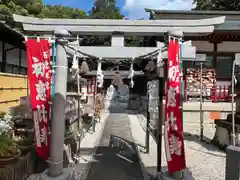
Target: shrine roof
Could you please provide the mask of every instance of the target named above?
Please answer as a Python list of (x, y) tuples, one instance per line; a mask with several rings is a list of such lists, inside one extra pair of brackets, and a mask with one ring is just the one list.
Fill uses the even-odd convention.
[(240, 18), (239, 21), (226, 20), (225, 23), (222, 24), (215, 28), (216, 31), (239, 31), (240, 29)]
[(127, 36), (128, 35), (138, 35), (142, 36), (157, 35), (162, 35), (166, 32), (172, 29), (177, 29), (182, 30), (185, 34), (192, 35), (202, 35), (212, 33), (215, 27), (225, 22), (225, 18), (224, 16), (212, 18), (206, 18), (194, 20), (178, 20), (174, 19), (168, 20), (120, 20), (98, 19), (41, 19), (32, 17), (28, 17), (16, 15), (13, 15), (13, 19), (16, 23), (20, 23), (22, 25), (22, 29), (26, 32), (51, 33), (54, 29), (59, 28), (63, 28), (68, 30), (72, 33), (84, 35), (111, 35), (115, 32), (123, 33)]
[(204, 11), (198, 10), (194, 11), (186, 10), (163, 10), (149, 9), (145, 9), (145, 11), (150, 13), (150, 15), (151, 19), (156, 20), (163, 20), (172, 19), (185, 20), (187, 19), (192, 20), (196, 20), (204, 18), (216, 18), (221, 16), (225, 16), (225, 22), (216, 26), (215, 27), (214, 31), (222, 31), (220, 32), (229, 31), (236, 31), (236, 32), (240, 30), (240, 11)]
[(12, 28), (8, 25), (7, 24), (5, 20), (5, 16), (2, 16), (0, 13), (0, 41), (3, 41), (12, 45), (20, 48), (24, 48), (24, 43), (23, 45), (22, 41), (24, 38), (23, 39), (23, 34)]
[(151, 9), (145, 8), (146, 13), (147, 12), (151, 12), (150, 13), (152, 12), (158, 14), (184, 14), (201, 15), (216, 15), (220, 16), (233, 15), (240, 15), (240, 11), (218, 11), (202, 10), (167, 10)]

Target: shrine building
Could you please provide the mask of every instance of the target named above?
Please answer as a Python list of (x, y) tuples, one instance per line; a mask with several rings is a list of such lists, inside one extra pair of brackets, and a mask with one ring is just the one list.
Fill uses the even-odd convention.
[[(225, 16), (225, 20), (223, 24), (215, 26), (213, 32), (207, 35), (191, 36), (185, 35), (184, 40), (192, 40), (192, 45), (196, 47), (196, 53), (206, 54), (206, 61), (204, 64), (204, 68), (215, 69), (216, 75), (217, 84), (229, 84), (231, 80), (232, 72), (232, 66), (235, 54), (240, 52), (240, 11), (197, 11), (175, 10), (163, 10), (145, 9), (150, 15), (150, 20), (168, 20), (172, 19), (177, 20), (197, 20)], [(196, 62), (184, 62), (184, 68), (199, 68), (200, 63)], [(154, 46), (156, 40), (163, 40), (163, 37), (151, 37), (151, 40), (149, 40), (149, 45)]]

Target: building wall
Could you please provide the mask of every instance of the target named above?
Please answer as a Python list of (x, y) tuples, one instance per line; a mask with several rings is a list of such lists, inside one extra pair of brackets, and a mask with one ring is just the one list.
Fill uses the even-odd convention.
[[(222, 86), (226, 86), (230, 84), (232, 71), (232, 65), (235, 55), (235, 53), (239, 53), (240, 51), (240, 42), (229, 42), (228, 41), (217, 44), (217, 61), (215, 69), (217, 74), (217, 85)], [(210, 57), (213, 52), (213, 44), (206, 41), (192, 41), (192, 45), (196, 47), (196, 51), (199, 53), (206, 53), (207, 55), (207, 63), (206, 61), (207, 66), (204, 66), (208, 68), (213, 68), (213, 66), (211, 67), (209, 66), (211, 63), (212, 58)]]
[(4, 43), (0, 41), (0, 62), (1, 64), (4, 60), (3, 50), (5, 50), (6, 62), (6, 71), (4, 72), (0, 72), (0, 111), (8, 111), (8, 108), (14, 106), (18, 105), (20, 97), (28, 95), (27, 94), (27, 89), (28, 85), (27, 78), (26, 73), (27, 75), (27, 65), (26, 54), (25, 50), (22, 50), (18, 48), (16, 48), (6, 43)]
[[(233, 42), (227, 41), (225, 42), (219, 43), (217, 46), (217, 51), (219, 52), (228, 53), (232, 53), (234, 55), (235, 53), (239, 53), (240, 51), (240, 42)], [(213, 44), (206, 41), (192, 41), (192, 45), (196, 47), (196, 51), (199, 52), (213, 52)]]
[(25, 96), (27, 95), (28, 83), (27, 76), (21, 75), (12, 74), (4, 73), (0, 73), (0, 111), (8, 111), (8, 108), (11, 107), (18, 105), (19, 105), (19, 101), (20, 97)]
[(26, 52), (27, 51), (16, 48), (9, 44), (5, 43), (4, 43), (0, 41), (0, 63), (4, 62), (3, 61), (3, 47), (6, 53), (6, 73), (8, 73), (19, 74), (19, 66), (20, 68), (20, 74), (24, 75), (27, 73), (27, 63)]

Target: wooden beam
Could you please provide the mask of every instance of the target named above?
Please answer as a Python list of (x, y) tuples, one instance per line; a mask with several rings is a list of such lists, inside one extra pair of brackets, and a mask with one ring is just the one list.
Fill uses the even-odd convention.
[(219, 43), (215, 42), (213, 44), (213, 67), (216, 68), (217, 66), (217, 50), (218, 44)]
[(1, 70), (2, 72), (6, 72), (6, 59), (5, 46), (5, 42), (2, 41), (2, 57)]
[(221, 34), (218, 34), (214, 35), (203, 36), (189, 37), (184, 37), (184, 40), (188, 40), (203, 41), (208, 41), (212, 43), (217, 42), (219, 43), (225, 41), (240, 41), (240, 35), (235, 35)]

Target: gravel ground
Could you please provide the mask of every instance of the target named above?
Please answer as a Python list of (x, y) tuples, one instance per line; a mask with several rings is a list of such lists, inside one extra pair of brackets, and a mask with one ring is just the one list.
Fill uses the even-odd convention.
[[(194, 134), (191, 136), (185, 136), (185, 147), (187, 167), (187, 170), (185, 174), (188, 177), (187, 180), (225, 180), (225, 161), (226, 157), (225, 153), (214, 146), (210, 144), (206, 143), (200, 142), (197, 136), (194, 135), (195, 134), (199, 134), (199, 123), (193, 123), (190, 121), (185, 121), (184, 126), (184, 132)], [(205, 126), (204, 135), (209, 138), (213, 137), (214, 129), (211, 123)], [(144, 130), (145, 128), (145, 119), (143, 115), (138, 115), (139, 120), (141, 125)], [(162, 164), (165, 168), (167, 165), (164, 151), (163, 150), (162, 159)]]

